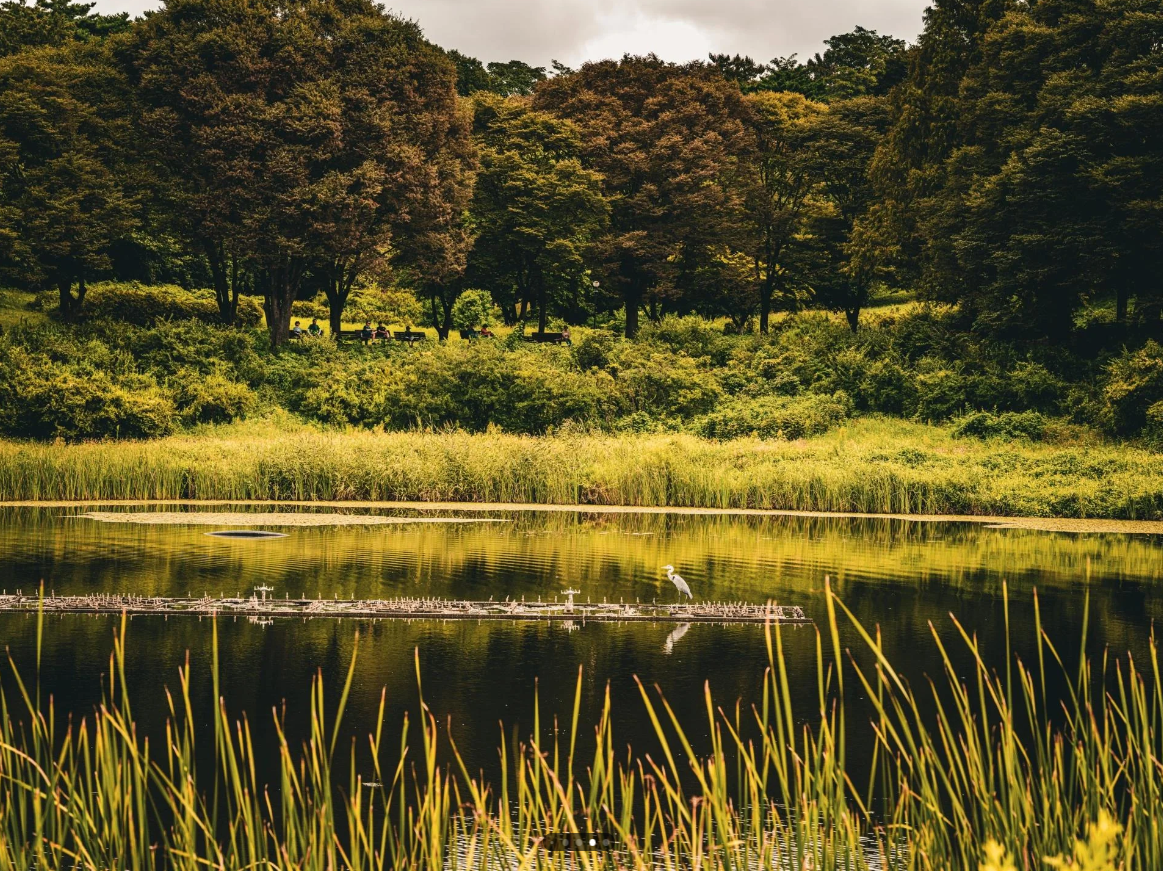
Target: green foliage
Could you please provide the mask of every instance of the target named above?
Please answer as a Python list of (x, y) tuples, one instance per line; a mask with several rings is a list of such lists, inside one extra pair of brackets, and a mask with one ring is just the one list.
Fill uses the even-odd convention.
[[(209, 323), (219, 323), (219, 310), (212, 291), (191, 291), (172, 285), (157, 285), (147, 286), (132, 282), (128, 283), (102, 283), (91, 286), (86, 297), (86, 312), (89, 317), (119, 321), (140, 326), (150, 326), (162, 320), (194, 319)], [(237, 323), (242, 326), (254, 327), (262, 324), (262, 308), (252, 297), (241, 297), (236, 312)]]
[(956, 438), (972, 437), (985, 439), (990, 438), (1002, 438), (1007, 439), (1024, 438), (1033, 441), (1041, 440), (1045, 436), (1047, 421), (1039, 412), (1005, 412), (998, 414), (987, 412), (975, 412), (964, 417), (957, 421), (950, 433)]
[(1163, 348), (1156, 341), (1148, 341), (1144, 346), (1134, 351), (1126, 350), (1108, 364), (1106, 381), (1103, 387), (1101, 419), (1110, 431), (1120, 434), (1135, 434), (1150, 424), (1153, 432), (1158, 425), (1156, 405), (1163, 400)]
[(405, 288), (390, 286), (368, 285), (354, 290), (345, 307), (345, 315), (353, 322), (366, 322), (409, 325), (422, 323), (424, 316), (422, 306), (420, 301), (413, 292)]
[(180, 370), (174, 375), (172, 395), (183, 423), (191, 424), (204, 423), (228, 423), (243, 417), (256, 406), (256, 397), (252, 390), (245, 384), (235, 382), (218, 373), (206, 375), (192, 370)]
[(463, 292), (458, 298), (452, 309), (453, 325), (459, 329), (475, 329), (479, 327), (496, 323), (498, 313), (491, 294), (487, 290), (470, 289)]
[(850, 399), (842, 392), (834, 395), (810, 394), (795, 397), (785, 396), (764, 396), (753, 398), (740, 398), (722, 404), (713, 412), (695, 420), (692, 427), (695, 432), (707, 438), (731, 439), (749, 436), (768, 439), (798, 439), (822, 434), (839, 425), (850, 416), (852, 408)]
[(30, 355), (23, 349), (6, 343), (0, 351), (0, 427), (4, 434), (51, 440), (75, 441), (108, 437), (147, 438), (165, 435), (173, 430), (176, 420), (174, 402), (151, 377), (124, 373), (113, 374), (89, 362), (57, 361), (44, 354)]

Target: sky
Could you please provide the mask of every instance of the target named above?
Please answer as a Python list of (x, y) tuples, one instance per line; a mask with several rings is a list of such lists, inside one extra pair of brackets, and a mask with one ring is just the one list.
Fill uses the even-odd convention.
[[(709, 52), (742, 53), (762, 62), (796, 53), (802, 60), (821, 50), (826, 37), (851, 30), (858, 25), (914, 42), (922, 27), (922, 13), (930, 0), (384, 0), (391, 12), (418, 21), (429, 39), (445, 48), (453, 48), (486, 62), (519, 59), (535, 65), (547, 65), (553, 58), (573, 67), (585, 61), (652, 52), (671, 62), (705, 58)], [(137, 13), (160, 4), (146, 0), (97, 0), (96, 11)]]

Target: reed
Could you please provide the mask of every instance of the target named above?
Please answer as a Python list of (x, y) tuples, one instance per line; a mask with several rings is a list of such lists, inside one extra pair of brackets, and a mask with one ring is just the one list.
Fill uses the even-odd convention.
[(751, 439), (715, 442), (688, 435), (613, 435), (572, 433), (537, 438), (498, 433), (325, 431), (299, 424), (260, 421), (145, 442), (115, 441), (70, 445), (0, 441), (0, 500), (214, 499), (307, 500), (414, 500), (783, 509), (885, 513), (1009, 515), (1135, 519), (1163, 519), (1163, 467), (1157, 453), (1138, 447), (1097, 443), (1072, 446), (951, 439), (947, 429), (872, 417), (816, 438), (792, 442)]
[[(717, 707), (708, 690), (705, 701), (711, 749), (700, 757), (664, 697), (642, 686), (642, 705), (663, 750), (659, 758), (617, 754), (609, 696), (596, 725), (593, 758), (577, 758), (581, 675), (571, 724), (546, 729), (539, 719), (515, 753), (501, 746), (503, 775), (493, 784), (472, 776), (452, 745), (452, 766), (437, 764), (441, 741), (434, 713), (419, 703), (420, 746), (409, 756), (407, 721), (389, 767), (382, 706), (366, 745), (374, 765), (374, 785), (361, 782), (353, 760), (345, 774), (333, 763), (344, 710), (358, 662), (353, 655), (336, 709), (327, 711), (321, 678), (312, 687), (309, 740), (293, 748), (277, 716), (278, 747), (255, 747), (247, 721), (231, 721), (221, 700), (209, 735), (194, 725), (188, 662), (175, 692), (167, 691), (170, 715), (161, 747), (138, 736), (125, 686), (125, 622), (115, 640), (106, 701), (93, 716), (61, 728), (49, 703), (13, 669), (14, 697), (0, 696), (0, 869), (373, 869), (750, 868), (813, 869), (970, 869), (1034, 871), (1053, 858), (1090, 871), (1144, 871), (1163, 867), (1163, 834), (1158, 823), (1163, 692), (1154, 640), (1145, 668), (1105, 658), (1097, 669), (1085, 659), (1067, 668), (1038, 621), (1037, 663), (1008, 659), (1001, 674), (988, 667), (975, 640), (959, 628), (957, 639), (933, 639), (946, 664), (945, 678), (918, 692), (901, 680), (879, 643), (828, 590), (828, 620), (816, 643), (818, 705), (811, 711), (794, 710), (779, 625), (767, 630), (769, 665), (761, 704), (749, 713)], [(614, 853), (552, 853), (541, 848), (542, 839), (553, 832), (611, 831), (620, 845)], [(851, 778), (845, 737), (852, 728), (872, 728), (877, 738), (871, 779), (859, 784)], [(855, 691), (873, 701), (872, 724), (847, 722), (844, 699)], [(256, 778), (256, 760), (268, 752), (279, 755), (277, 798)], [(951, 644), (965, 645), (975, 665), (968, 675), (957, 675), (948, 652)], [(1067, 678), (1066, 699), (1048, 697), (1045, 685), (1056, 669)], [(849, 654), (841, 650), (841, 628), (850, 623), (863, 645)], [(215, 629), (214, 693), (220, 700)], [(744, 738), (748, 720), (758, 738)], [(211, 740), (212, 754), (196, 749)]]

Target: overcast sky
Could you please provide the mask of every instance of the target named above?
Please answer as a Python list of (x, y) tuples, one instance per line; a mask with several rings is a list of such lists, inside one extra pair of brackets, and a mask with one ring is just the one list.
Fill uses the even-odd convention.
[[(398, 14), (418, 21), (429, 39), (446, 48), (454, 48), (485, 61), (517, 59), (544, 66), (553, 58), (574, 67), (584, 61), (652, 52), (676, 62), (706, 57), (709, 52), (742, 53), (761, 61), (797, 52), (802, 60), (822, 48), (823, 39), (859, 25), (913, 41), (922, 27), (922, 12), (930, 0), (392, 0), (386, 5)], [(160, 4), (146, 0), (97, 0), (98, 12), (126, 11), (136, 14)]]

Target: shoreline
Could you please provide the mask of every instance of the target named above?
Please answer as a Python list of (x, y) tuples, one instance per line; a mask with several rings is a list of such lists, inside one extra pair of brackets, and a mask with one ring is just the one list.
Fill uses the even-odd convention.
[[(593, 514), (667, 514), (693, 516), (740, 516), (894, 520), (910, 522), (975, 523), (998, 529), (1020, 529), (1050, 532), (1134, 534), (1163, 535), (1163, 521), (1072, 518), (1020, 517), (984, 515), (837, 512), (787, 509), (722, 508), (503, 502), (311, 500), (143, 499), (87, 499), (83, 500), (20, 500), (0, 501), (0, 508), (79, 508), (99, 506), (126, 507), (171, 506), (213, 507), (217, 506), (342, 508), (392, 510), (490, 512), (547, 512)], [(102, 518), (92, 518), (104, 522), (164, 523), (178, 525), (174, 520), (115, 521)]]

